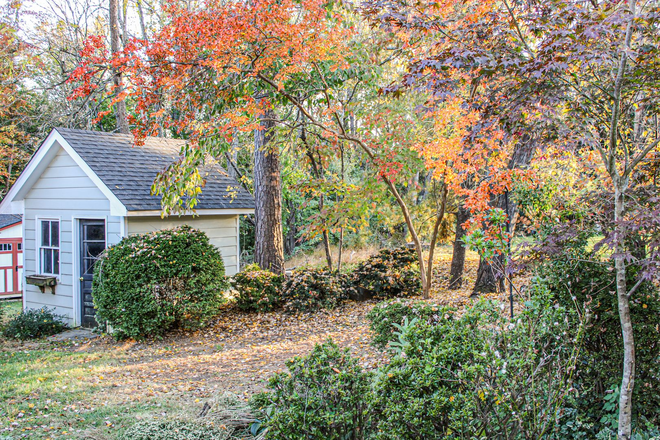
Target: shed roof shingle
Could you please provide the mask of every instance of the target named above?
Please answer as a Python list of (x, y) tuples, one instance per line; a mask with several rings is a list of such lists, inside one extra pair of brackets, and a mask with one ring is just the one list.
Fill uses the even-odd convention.
[(22, 222), (22, 215), (18, 214), (0, 214), (0, 229), (16, 224)]
[[(179, 158), (179, 152), (185, 141), (152, 137), (146, 138), (144, 146), (133, 146), (133, 136), (129, 135), (61, 128), (57, 128), (58, 133), (62, 136), (124, 205), (128, 211), (149, 211), (161, 209), (161, 196), (151, 195), (151, 186), (158, 173)], [(206, 183), (198, 197), (198, 202), (195, 209), (254, 209), (254, 199), (236, 180), (228, 176), (224, 170), (216, 165), (205, 167)]]

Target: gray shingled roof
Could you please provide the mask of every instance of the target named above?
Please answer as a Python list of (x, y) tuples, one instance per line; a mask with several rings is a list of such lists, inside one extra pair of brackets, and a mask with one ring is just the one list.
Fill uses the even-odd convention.
[[(56, 128), (62, 136), (124, 205), (128, 211), (148, 211), (161, 209), (161, 197), (151, 195), (151, 187), (157, 174), (178, 158), (183, 141), (170, 139), (150, 137), (146, 139), (144, 146), (133, 147), (133, 136), (129, 135), (60, 128)], [(228, 176), (222, 168), (216, 165), (207, 167), (204, 171), (208, 173), (205, 184), (199, 197), (195, 209), (233, 209), (254, 208), (254, 199), (236, 180)]]
[(16, 224), (22, 222), (22, 215), (18, 214), (0, 214), (0, 229)]

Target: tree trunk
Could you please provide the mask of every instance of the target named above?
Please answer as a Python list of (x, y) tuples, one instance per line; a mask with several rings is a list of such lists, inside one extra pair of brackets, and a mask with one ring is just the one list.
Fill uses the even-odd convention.
[(294, 202), (290, 199), (286, 201), (287, 209), (288, 213), (286, 221), (287, 227), (287, 232), (285, 236), (284, 245), (284, 252), (288, 255), (292, 255), (295, 250), (296, 242), (297, 230), (296, 219), (296, 206)]
[(635, 352), (634, 339), (628, 294), (626, 282), (626, 269), (624, 251), (625, 238), (621, 229), (620, 223), (624, 218), (625, 198), (625, 184), (615, 182), (615, 236), (616, 247), (614, 256), (616, 275), (616, 283), (618, 303), (618, 308), (623, 338), (624, 352), (622, 383), (620, 388), (618, 430), (618, 438), (622, 440), (629, 440), (631, 436), (632, 412), (632, 400), (634, 387), (635, 365)]
[(504, 291), (504, 277), (500, 273), (501, 269), (500, 264), (504, 260), (499, 256), (495, 258), (497, 264), (492, 264), (482, 258), (480, 260), (477, 272), (477, 278), (472, 293), (472, 297), (482, 293), (491, 293)]
[[(322, 230), (323, 243), (326, 259), (327, 266), (329, 271), (332, 272), (333, 268), (333, 263), (331, 251), (330, 246), (329, 234), (324, 224), (323, 232)], [(319, 211), (323, 217), (323, 210), (325, 198), (323, 194), (319, 198)]]
[(429, 249), (429, 255), (427, 265), (427, 271), (426, 278), (427, 282), (423, 286), (423, 295), (424, 299), (428, 299), (430, 297), (430, 293), (432, 286), (433, 275), (434, 255), (439, 230), (445, 213), (448, 190), (446, 184), (443, 183), (442, 188), (441, 204), (436, 215), (436, 220), (432, 232), (432, 236)]
[(462, 240), (466, 232), (463, 225), (469, 218), (470, 214), (469, 210), (460, 203), (456, 217), (456, 228), (450, 272), (449, 289), (453, 290), (458, 289), (462, 286), (466, 251), (464, 244)]
[(279, 154), (278, 147), (272, 145), (274, 122), (274, 115), (271, 109), (261, 116), (261, 129), (255, 131), (254, 172), (255, 204), (255, 261), (262, 269), (267, 270), (280, 274), (284, 274), (284, 262), (281, 193), (281, 180)]
[[(118, 0), (109, 0), (109, 17), (111, 44), (111, 51), (114, 56), (120, 52), (120, 36), (118, 12)], [(125, 134), (130, 134), (127, 117), (126, 104), (123, 99), (114, 103), (114, 110), (116, 121), (116, 127), (118, 132)], [(123, 90), (122, 75), (118, 68), (113, 68), (113, 75), (112, 79), (115, 90), (115, 95), (119, 95)]]
[[(502, 272), (504, 268), (504, 260), (501, 256), (496, 259), (494, 268), (488, 261), (481, 258), (477, 272), (477, 279), (473, 291), (473, 296), (480, 293), (492, 293), (504, 289), (504, 274)], [(511, 170), (526, 167), (530, 164), (536, 149), (536, 142), (530, 135), (524, 135), (515, 147), (507, 167)], [(514, 231), (516, 218), (517, 207), (508, 197), (500, 196), (493, 201), (493, 207), (505, 210), (509, 220), (509, 231)]]

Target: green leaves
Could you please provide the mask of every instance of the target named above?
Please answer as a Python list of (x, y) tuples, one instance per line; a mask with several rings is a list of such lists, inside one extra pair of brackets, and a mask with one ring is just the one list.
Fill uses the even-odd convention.
[(368, 437), (370, 422), (368, 409), (368, 401), (370, 394), (370, 374), (365, 372), (349, 354), (347, 350), (340, 349), (331, 339), (324, 343), (316, 346), (308, 356), (292, 358), (287, 363), (287, 372), (279, 373), (271, 378), (266, 392), (256, 396), (252, 404), (265, 413), (266, 439), (306, 440), (311, 439), (338, 440), (364, 440)]
[[(66, 329), (68, 326), (62, 317), (55, 314), (54, 311), (46, 308), (39, 309), (31, 309), (20, 313), (7, 322), (2, 329), (2, 334), (7, 338), (23, 340), (42, 338), (59, 333)], [(0, 319), (2, 318), (0, 313)]]
[(384, 249), (373, 255), (355, 269), (352, 276), (356, 287), (368, 290), (375, 298), (384, 299), (398, 297), (409, 297), (421, 293), (421, 286), (420, 277), (416, 254), (413, 250), (404, 247), (396, 249)]
[(231, 286), (238, 294), (235, 299), (238, 308), (245, 311), (264, 312), (273, 310), (281, 305), (281, 291), (284, 281), (284, 277), (269, 271), (263, 270), (256, 264), (252, 264), (243, 268), (243, 270), (235, 275), (230, 280)]
[(107, 249), (95, 267), (93, 286), (93, 296), (99, 322), (107, 321), (113, 328), (115, 338), (143, 338), (147, 336), (160, 336), (174, 327), (197, 328), (204, 325), (214, 316), (224, 301), (223, 295), (226, 285), (223, 260), (218, 249), (211, 245), (206, 234), (189, 226), (182, 226), (176, 228), (132, 236)]

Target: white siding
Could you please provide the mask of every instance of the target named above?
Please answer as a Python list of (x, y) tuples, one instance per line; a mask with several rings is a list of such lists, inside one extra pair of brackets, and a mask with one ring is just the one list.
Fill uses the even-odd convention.
[(167, 229), (186, 224), (203, 231), (208, 235), (211, 243), (219, 249), (223, 258), (225, 269), (227, 275), (233, 275), (238, 272), (238, 248), (239, 226), (238, 215), (210, 215), (194, 217), (190, 216), (170, 217), (162, 219), (159, 217), (128, 217), (128, 235), (152, 232), (163, 229)]
[(79, 301), (78, 290), (79, 264), (78, 249), (73, 247), (77, 244), (77, 228), (79, 219), (106, 219), (106, 240), (109, 245), (119, 242), (121, 238), (123, 217), (110, 216), (110, 202), (65, 151), (61, 149), (25, 197), (24, 226), (24, 274), (29, 275), (38, 273), (37, 262), (37, 249), (39, 245), (36, 232), (38, 218), (52, 218), (60, 220), (60, 274), (54, 295), (48, 291), (41, 293), (38, 287), (25, 284), (24, 303), (26, 308), (39, 308), (44, 306), (56, 309), (56, 313), (67, 316), (71, 324), (79, 324)]
[(7, 228), (0, 231), (0, 238), (20, 238), (22, 235), (22, 227), (21, 222), (17, 224)]

